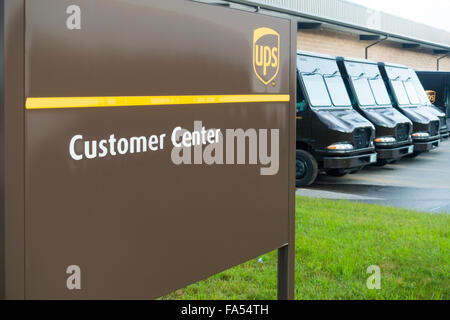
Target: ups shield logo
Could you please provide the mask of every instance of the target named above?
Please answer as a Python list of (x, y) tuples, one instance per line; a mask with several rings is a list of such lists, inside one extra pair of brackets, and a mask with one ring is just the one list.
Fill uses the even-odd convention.
[(264, 28), (259, 28), (254, 31), (253, 44), (253, 65), (256, 76), (266, 85), (273, 81), (277, 77), (279, 70), (280, 46), (280, 35), (272, 29), (263, 27)]
[(430, 90), (426, 91), (426, 92), (431, 103), (434, 104), (436, 100), (436, 92), (432, 90)]

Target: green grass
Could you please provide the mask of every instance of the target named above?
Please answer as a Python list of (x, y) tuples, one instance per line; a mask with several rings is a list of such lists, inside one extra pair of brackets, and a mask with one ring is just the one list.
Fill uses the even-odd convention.
[[(450, 299), (449, 269), (450, 265), (450, 215), (436, 215), (395, 208), (343, 201), (331, 201), (298, 197), (296, 207), (296, 248), (295, 287), (296, 299)], [(256, 259), (175, 292), (162, 299), (274, 299), (276, 295), (276, 252), (272, 252), (262, 257), (262, 263)], [(381, 269), (381, 290), (369, 290), (366, 285), (367, 278), (371, 275), (365, 272), (370, 265), (378, 265)]]

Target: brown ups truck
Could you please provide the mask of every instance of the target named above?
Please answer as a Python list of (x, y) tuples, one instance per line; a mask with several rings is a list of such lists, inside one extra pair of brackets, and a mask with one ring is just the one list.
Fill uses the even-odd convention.
[(428, 109), (432, 113), (439, 118), (440, 124), (440, 132), (441, 140), (449, 138), (449, 134), (447, 124), (446, 117), (446, 113), (442, 110), (441, 110), (435, 105), (431, 102), (415, 70), (409, 68), (410, 77), (415, 89), (417, 93), (417, 97), (420, 102), (420, 105)]
[(440, 121), (438, 117), (426, 107), (421, 105), (408, 67), (401, 65), (386, 63), (378, 63), (381, 74), (385, 82), (395, 108), (401, 112), (413, 122), (413, 131), (412, 136), (414, 147), (414, 152), (411, 156), (416, 156), (423, 152), (427, 152), (440, 146)]
[(412, 122), (397, 110), (393, 106), (376, 62), (360, 59), (339, 57), (337, 61), (349, 92), (354, 108), (366, 118), (372, 122), (376, 129), (376, 135), (374, 142), (378, 158), (377, 165), (383, 165), (400, 159), (413, 153), (413, 147), (411, 138), (412, 128)]
[(370, 164), (376, 163), (377, 156), (373, 142), (375, 134), (375, 129), (373, 125), (353, 108), (335, 57), (300, 51), (297, 55), (297, 76), (298, 80), (297, 97), (297, 138), (296, 181), (297, 187), (307, 186), (314, 182), (319, 171), (323, 171), (332, 176), (342, 176), (348, 173), (356, 172)]
[(450, 72), (438, 71), (417, 71), (416, 73), (428, 95), (430, 102), (435, 106), (442, 112), (446, 114), (447, 129), (450, 130)]

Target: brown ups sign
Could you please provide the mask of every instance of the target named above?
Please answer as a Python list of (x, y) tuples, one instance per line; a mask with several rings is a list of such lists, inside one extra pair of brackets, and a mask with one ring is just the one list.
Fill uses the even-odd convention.
[(295, 45), (296, 24), (284, 19), (187, 1), (127, 0), (3, 0), (2, 5), (2, 131), (1, 141), (2, 197), (0, 251), (0, 295), (8, 299), (140, 299), (155, 298), (275, 249), (279, 249), (279, 298), (293, 298), (294, 166), (295, 128)]

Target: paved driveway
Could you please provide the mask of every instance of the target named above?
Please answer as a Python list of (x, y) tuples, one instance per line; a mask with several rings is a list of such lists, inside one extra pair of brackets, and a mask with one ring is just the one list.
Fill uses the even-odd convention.
[(450, 141), (444, 141), (439, 148), (414, 159), (405, 159), (393, 164), (382, 167), (368, 167), (356, 174), (351, 174), (341, 178), (330, 177), (325, 175), (320, 175), (315, 184), (306, 189), (300, 189), (296, 192), (299, 195), (331, 199), (345, 199), (415, 209), (421, 211), (437, 213), (450, 213)]

